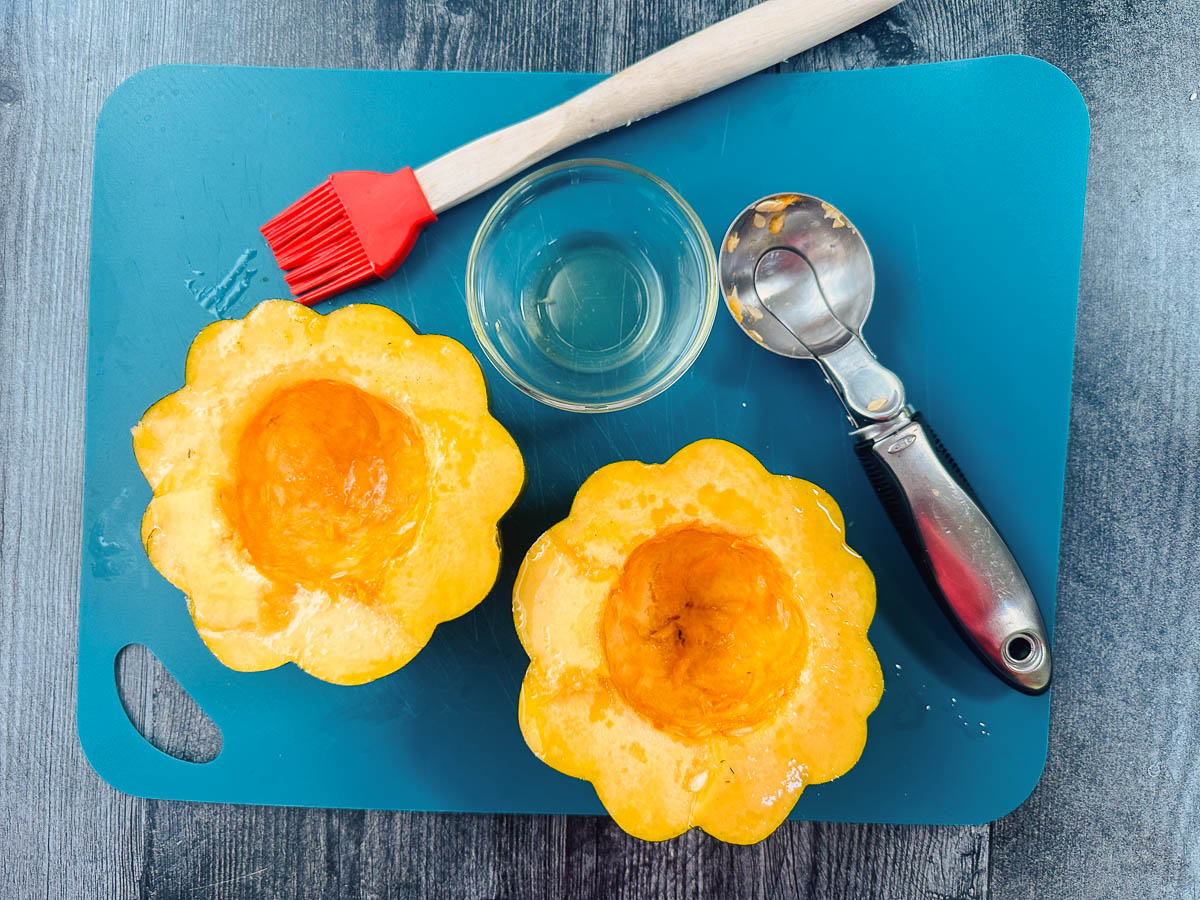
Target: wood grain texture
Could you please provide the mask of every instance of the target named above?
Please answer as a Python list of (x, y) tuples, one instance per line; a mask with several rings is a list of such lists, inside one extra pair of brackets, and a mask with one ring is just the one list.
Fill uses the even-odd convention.
[(82, 481), (83, 359), (86, 321), (87, 197), (91, 163), (91, 124), (101, 95), (96, 85), (49, 61), (74, 55), (85, 46), (89, 29), (87, 14), (58, 19), (51, 30), (33, 5), (2, 0), (0, 64), (0, 165), (4, 186), (0, 214), (0, 625), (0, 852), (0, 897), (77, 897), (82, 885), (103, 884), (118, 896), (131, 896), (140, 864), (142, 803), (109, 791), (89, 772), (74, 736), (75, 629)]
[[(758, 847), (730, 847), (695, 833), (661, 845), (639, 843), (600, 818), (467, 816), (232, 807), (137, 800), (111, 791), (87, 767), (74, 734), (74, 664), (82, 485), (82, 427), (92, 129), (103, 97), (132, 71), (162, 62), (409, 68), (613, 70), (751, 3), (747, 0), (380, 0), (352, 4), (338, 0), (0, 0), (0, 476), (0, 898), (447, 897), (1107, 898), (1200, 896), (1200, 627), (1194, 614), (1200, 483), (1194, 466), (1200, 350), (1200, 245), (1196, 240), (1200, 203), (1200, 10), (1165, 0), (908, 0), (879, 19), (784, 64), (788, 70), (841, 69), (1020, 51), (1049, 58), (1077, 79), (1090, 105), (1094, 134), (1057, 632), (1058, 671), (1048, 772), (1030, 802), (991, 828), (895, 828), (791, 823)], [(154, 727), (181, 740), (193, 737), (186, 706), (147, 668), (140, 683)]]
[(1090, 108), (1093, 134), (1079, 313), (1057, 628), (1057, 671), (1047, 772), (1029, 804), (994, 827), (992, 885), (996, 897), (1200, 898), (1200, 630), (1197, 626), (1200, 474), (1195, 461), (1200, 438), (1200, 406), (1194, 397), (1200, 366), (1200, 4), (1032, 1), (1021, 9), (1028, 50), (1062, 67), (1075, 78)]
[(129, 644), (121, 650), (116, 659), (115, 676), (119, 697), (126, 714), (136, 729), (152, 746), (169, 755), (188, 762), (205, 763), (214, 760), (222, 749), (223, 737), (219, 728), (165, 668), (151, 650), (142, 644)]
[(432, 211), (438, 214), (523, 171), (559, 151), (601, 134), (643, 119), (761, 71), (872, 18), (894, 5), (898, 0), (762, 0), (757, 5), (720, 20), (637, 61), (559, 105), (475, 139), (421, 166), (415, 174)]

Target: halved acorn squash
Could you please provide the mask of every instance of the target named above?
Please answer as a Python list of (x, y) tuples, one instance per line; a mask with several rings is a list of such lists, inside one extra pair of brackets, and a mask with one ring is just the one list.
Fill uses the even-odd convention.
[(223, 664), (241, 671), (264, 670), (292, 661), (318, 678), (340, 684), (359, 684), (389, 673), (406, 664), (427, 642), (437, 624), (467, 612), (489, 592), (499, 563), (497, 521), (516, 499), (524, 478), (522, 458), (510, 435), (489, 415), (485, 384), (478, 364), (463, 346), (447, 337), (416, 334), (400, 316), (379, 306), (348, 306), (325, 317), (291, 300), (261, 303), (243, 319), (215, 322), (198, 334), (187, 357), (184, 387), (153, 405), (132, 432), (135, 456), (155, 494), (143, 518), (142, 537), (152, 564), (186, 595), (199, 635)]
[(865, 562), (845, 544), (841, 512), (828, 494), (804, 480), (769, 474), (747, 451), (725, 441), (703, 440), (681, 450), (662, 466), (625, 461), (601, 468), (581, 486), (568, 517), (545, 533), (526, 555), (514, 589), (514, 615), (520, 638), (531, 660), (520, 695), (519, 724), (531, 750), (554, 769), (592, 782), (603, 804), (621, 827), (641, 839), (664, 840), (696, 826), (725, 841), (750, 844), (767, 836), (785, 819), (805, 786), (841, 776), (859, 760), (866, 738), (866, 721), (882, 694), (882, 673), (866, 634), (875, 608), (874, 579)]

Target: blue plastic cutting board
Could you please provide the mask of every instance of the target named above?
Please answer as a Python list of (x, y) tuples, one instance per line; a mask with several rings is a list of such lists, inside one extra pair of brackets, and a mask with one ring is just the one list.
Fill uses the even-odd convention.
[[(139, 518), (151, 495), (132, 458), (129, 430), (150, 403), (179, 387), (188, 342), (216, 315), (241, 316), (255, 303), (287, 292), (256, 227), (333, 170), (419, 164), (484, 132), (534, 113), (594, 83), (596, 76), (166, 67), (142, 72), (118, 88), (105, 105), (97, 129), (92, 239), (86, 478), (79, 654), (78, 728), (86, 754), (99, 773), (121, 790), (145, 796), (252, 803), (431, 810), (601, 813), (592, 788), (543, 766), (524, 746), (516, 724), (516, 697), (526, 662), (513, 630), (509, 597), (516, 566), (535, 536), (566, 513), (576, 487), (596, 468), (622, 458), (661, 461), (692, 440), (716, 435), (747, 447), (773, 472), (800, 474), (832, 491), (849, 521), (849, 538), (878, 576), (878, 613), (871, 632), (887, 685), (861, 761), (846, 777), (803, 793), (796, 818), (912, 823), (972, 823), (994, 819), (1021, 803), (1041, 775), (1047, 743), (1049, 697), (1026, 697), (1005, 687), (967, 651), (923, 586), (852, 454), (839, 404), (813, 365), (773, 357), (747, 340), (723, 311), (693, 370), (665, 394), (628, 412), (588, 417), (543, 407), (512, 388), (484, 362), (495, 411), (527, 456), (529, 489), (502, 525), (506, 560), (495, 589), (478, 609), (438, 629), (428, 647), (406, 668), (373, 684), (348, 688), (321, 683), (290, 665), (267, 673), (234, 674), (209, 654), (191, 625), (183, 597), (151, 568), (139, 542)], [(1002, 57), (913, 67), (812, 75), (762, 76), (574, 149), (571, 155), (625, 159), (663, 176), (691, 202), (716, 240), (745, 203), (778, 190), (814, 193), (843, 209), (865, 235), (878, 267), (878, 291), (866, 336), (955, 454), (1007, 537), (1053, 624), (1088, 136), (1087, 116), (1077, 88), (1054, 67), (1026, 57)], [(462, 298), (468, 244), (498, 189), (447, 213), (422, 239), (398, 275), (337, 301), (387, 304), (425, 331), (452, 335), (477, 353)], [(131, 641), (147, 644), (221, 729), (224, 749), (206, 765), (183, 762), (152, 749), (129, 723), (115, 691), (114, 658)]]

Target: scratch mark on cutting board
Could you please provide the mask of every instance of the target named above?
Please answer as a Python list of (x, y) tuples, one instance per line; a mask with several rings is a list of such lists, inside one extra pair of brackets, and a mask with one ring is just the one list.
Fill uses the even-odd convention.
[(203, 272), (194, 270), (195, 277), (185, 280), (185, 285), (199, 305), (217, 319), (224, 317), (229, 310), (248, 289), (252, 278), (258, 270), (250, 265), (257, 255), (257, 251), (253, 249), (245, 249), (234, 265), (216, 285), (211, 287), (197, 286), (196, 282)]
[(122, 574), (129, 569), (130, 559), (127, 553), (129, 542), (120, 540), (122, 530), (118, 524), (124, 519), (122, 511), (129, 493), (128, 489), (123, 489), (106, 510), (99, 515), (89, 531), (88, 542), (86, 546), (91, 562), (93, 575), (98, 578), (111, 578)]

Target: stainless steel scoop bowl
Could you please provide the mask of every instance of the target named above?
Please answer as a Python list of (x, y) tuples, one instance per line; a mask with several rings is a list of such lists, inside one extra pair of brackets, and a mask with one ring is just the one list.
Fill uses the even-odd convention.
[(977, 654), (1009, 685), (1031, 694), (1046, 690), (1051, 676), (1051, 650), (1039, 607), (1015, 559), (959, 469), (920, 415), (907, 405), (900, 378), (879, 363), (860, 333), (874, 299), (874, 268), (867, 246), (853, 224), (832, 205), (803, 194), (779, 194), (761, 199), (744, 210), (731, 225), (721, 245), (719, 271), (727, 307), (745, 333), (770, 351), (789, 357), (816, 360), (836, 392), (851, 423), (856, 453), (927, 585)]

